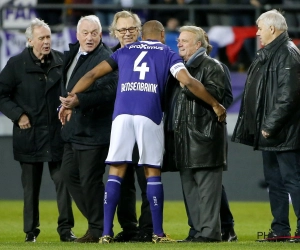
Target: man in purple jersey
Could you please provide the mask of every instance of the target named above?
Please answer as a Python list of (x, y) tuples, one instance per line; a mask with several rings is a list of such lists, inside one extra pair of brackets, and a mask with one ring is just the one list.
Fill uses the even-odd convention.
[[(133, 145), (137, 142), (140, 157), (138, 165), (144, 167), (147, 180), (147, 196), (151, 209), (154, 233), (151, 242), (158, 243), (175, 242), (164, 233), (162, 226), (163, 220), (163, 187), (161, 181), (161, 165), (163, 156), (164, 138), (162, 122), (163, 113), (161, 106), (161, 101), (169, 71), (184, 85), (188, 87), (196, 96), (211, 105), (217, 115), (220, 122), (224, 121), (226, 117), (226, 109), (220, 104), (207, 92), (202, 84), (190, 75), (184, 66), (181, 58), (167, 46), (163, 44), (165, 35), (163, 25), (155, 19), (145, 23), (142, 29), (142, 41), (126, 45), (124, 48), (118, 50), (107, 60), (101, 63), (83, 77), (73, 88), (72, 93), (77, 93), (83, 91), (91, 85), (94, 80), (118, 68), (119, 72), (119, 81), (117, 91), (109, 151), (106, 162), (111, 165), (105, 191), (104, 204), (105, 218), (103, 235), (100, 239), (100, 243), (113, 243), (113, 222), (114, 214), (120, 195), (120, 188), (127, 166), (131, 161)], [(70, 111), (68, 107), (68, 98), (61, 98), (63, 107), (60, 113), (60, 119), (64, 122), (66, 116)]]
[[(144, 242), (151, 242), (153, 230), (150, 206), (146, 195), (147, 185), (147, 181), (144, 173), (144, 169), (138, 166), (139, 154), (137, 145), (135, 145), (132, 158), (132, 163), (127, 167), (126, 174), (124, 175), (121, 187), (120, 199), (117, 206), (117, 215), (122, 231), (114, 237), (114, 242), (129, 242), (133, 241)], [(114, 53), (118, 49), (123, 47), (126, 45), (137, 41), (141, 33), (142, 25), (138, 16), (132, 12), (123, 10), (123, 11), (118, 12), (114, 15), (114, 19), (110, 27), (110, 35), (118, 39), (119, 43), (111, 49)], [(137, 218), (136, 207), (136, 194), (135, 177), (141, 192), (141, 201), (142, 199), (140, 214), (139, 218)]]

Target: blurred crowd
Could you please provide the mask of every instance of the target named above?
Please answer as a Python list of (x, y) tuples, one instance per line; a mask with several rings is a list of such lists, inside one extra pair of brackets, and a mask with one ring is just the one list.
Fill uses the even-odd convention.
[[(229, 11), (225, 9), (213, 9), (209, 11), (196, 10), (195, 16), (196, 16), (194, 25), (204, 27), (208, 27), (216, 25), (246, 26), (255, 25), (255, 13), (253, 8), (246, 8), (252, 6), (260, 8), (264, 11), (272, 8), (272, 5), (280, 5), (291, 6), (300, 2), (297, 0), (37, 0), (38, 4), (82, 4), (105, 5), (117, 5), (122, 9), (130, 8), (134, 6), (142, 6), (146, 4), (152, 5), (161, 4), (168, 6), (199, 5), (203, 4), (208, 5), (218, 5), (223, 4), (242, 5), (246, 10), (235, 10)], [(167, 7), (161, 10), (148, 10), (140, 16), (146, 20), (143, 21), (154, 19), (161, 21), (163, 25), (172, 29), (174, 28), (174, 19), (176, 19), (177, 26), (189, 24), (189, 18), (188, 11), (182, 9), (174, 10)], [(107, 9), (100, 11), (102, 10), (70, 10), (68, 14), (69, 14), (68, 22), (75, 25), (81, 16), (89, 14), (96, 14), (104, 25), (108, 26), (111, 23), (114, 13), (120, 9)], [(61, 10), (51, 10), (39, 9), (40, 15), (44, 16), (50, 25), (61, 23), (61, 19), (56, 17), (61, 16)], [(300, 15), (297, 11), (289, 10), (285, 12), (285, 16), (290, 27), (299, 27), (300, 23)], [(54, 11), (56, 15), (51, 15)]]
[[(76, 25), (81, 16), (93, 14), (97, 15), (100, 19), (104, 30), (108, 28), (112, 21), (115, 13), (123, 9), (128, 9), (138, 6), (142, 6), (146, 4), (153, 5), (161, 4), (166, 5), (166, 8), (160, 9), (139, 9), (133, 10), (138, 14), (141, 19), (142, 23), (154, 19), (159, 20), (165, 27), (169, 34), (169, 38), (172, 39), (177, 36), (179, 27), (185, 25), (195, 25), (201, 27), (208, 32), (210, 27), (219, 25), (228, 26), (255, 26), (257, 15), (267, 10), (272, 9), (274, 5), (283, 5), (288, 7), (293, 5), (299, 3), (299, 0), (38, 0), (37, 4), (73, 4), (114, 5), (120, 7), (117, 9), (109, 9), (109, 7), (104, 9), (68, 9), (67, 18), (63, 25), (61, 20), (62, 10), (56, 9), (38, 9), (38, 15), (50, 25), (55, 32), (55, 26), (59, 28), (65, 25)], [(257, 42), (255, 38), (248, 38), (245, 41), (237, 62), (233, 65), (229, 63), (226, 53), (226, 48), (220, 48), (218, 51), (218, 58), (234, 71), (246, 71), (248, 67), (253, 60), (257, 47)], [(300, 12), (287, 8), (284, 13), (289, 29), (289, 34), (291, 38), (299, 38), (300, 34), (299, 30), (300, 24)], [(243, 10), (239, 9), (213, 8), (210, 10), (204, 9), (196, 9), (194, 21), (192, 24), (190, 18), (189, 11), (182, 8), (177, 9), (167, 7), (167, 6), (200, 5), (222, 5), (229, 4), (246, 8)], [(259, 13), (255, 11), (259, 8)]]

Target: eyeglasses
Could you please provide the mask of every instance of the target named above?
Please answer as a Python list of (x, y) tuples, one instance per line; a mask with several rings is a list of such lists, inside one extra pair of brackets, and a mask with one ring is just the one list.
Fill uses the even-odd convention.
[(126, 34), (127, 31), (129, 31), (129, 33), (132, 33), (136, 31), (137, 27), (132, 27), (128, 28), (116, 29), (120, 34)]

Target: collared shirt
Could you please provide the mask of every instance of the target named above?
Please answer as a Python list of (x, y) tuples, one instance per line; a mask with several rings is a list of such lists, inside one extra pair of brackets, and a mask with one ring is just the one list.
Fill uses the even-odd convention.
[(81, 51), (79, 47), (79, 50), (76, 56), (76, 60), (78, 61), (79, 57), (82, 55), (87, 55), (88, 53), (84, 51)]
[(89, 53), (80, 50), (80, 47), (79, 49), (70, 66), (67, 72), (67, 74), (66, 89), (67, 89), (69, 81), (74, 69), (76, 66), (78, 60), (81, 55), (86, 55)]

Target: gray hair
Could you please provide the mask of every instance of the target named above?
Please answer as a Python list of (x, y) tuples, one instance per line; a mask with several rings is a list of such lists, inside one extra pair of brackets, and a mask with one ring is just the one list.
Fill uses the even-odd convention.
[(49, 29), (49, 30), (51, 34), (51, 30), (49, 26), (49, 25), (42, 20), (37, 18), (36, 18), (32, 20), (30, 24), (27, 28), (25, 32), (26, 40), (27, 38), (26, 47), (30, 47), (30, 45), (28, 41), (28, 40), (33, 38), (33, 32), (34, 28), (39, 27), (45, 27)]
[(89, 15), (87, 16), (81, 17), (79, 21), (78, 20), (77, 28), (77, 32), (79, 32), (79, 27), (84, 20), (97, 24), (99, 28), (101, 34), (102, 30), (102, 28), (99, 18), (95, 15)]
[(120, 11), (115, 14), (114, 17), (113, 21), (109, 28), (110, 34), (112, 37), (116, 38), (115, 33), (117, 20), (120, 18), (129, 18), (129, 17), (133, 18), (134, 22), (135, 22), (135, 26), (137, 27), (139, 35), (141, 34), (142, 24), (141, 26), (141, 21), (137, 14), (131, 13), (133, 12), (122, 10), (124, 11)]
[(256, 23), (257, 25), (259, 21), (261, 21), (267, 26), (274, 26), (275, 28), (276, 29), (282, 31), (287, 31), (288, 29), (288, 27), (286, 21), (284, 17), (278, 10), (274, 9), (269, 11), (268, 11), (260, 15), (258, 19), (257, 18)]
[(187, 31), (192, 33), (196, 35), (195, 42), (196, 44), (199, 40), (201, 43), (201, 47), (207, 49), (209, 44), (206, 40), (205, 37), (205, 32), (202, 28), (195, 26), (182, 26), (179, 30), (180, 32)]

